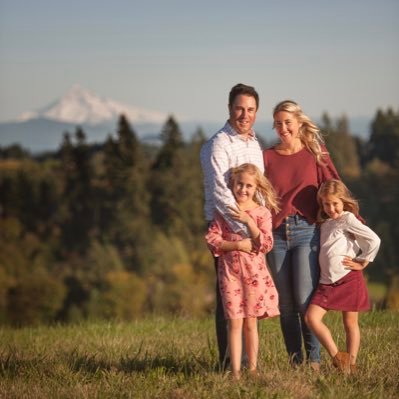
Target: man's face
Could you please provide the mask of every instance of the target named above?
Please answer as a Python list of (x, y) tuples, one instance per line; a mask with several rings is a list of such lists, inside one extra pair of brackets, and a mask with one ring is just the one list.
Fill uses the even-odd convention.
[(257, 113), (256, 101), (254, 97), (246, 95), (238, 95), (235, 99), (233, 104), (229, 105), (229, 122), (236, 132), (241, 135), (248, 136), (251, 131), (256, 119), (256, 111)]

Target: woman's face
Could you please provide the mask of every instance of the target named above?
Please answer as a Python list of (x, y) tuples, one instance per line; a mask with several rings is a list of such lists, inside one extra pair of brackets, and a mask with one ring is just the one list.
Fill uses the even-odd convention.
[(282, 143), (288, 144), (296, 140), (300, 140), (299, 135), (299, 130), (301, 126), (298, 120), (293, 113), (288, 112), (284, 111), (278, 111), (274, 116), (274, 127)]

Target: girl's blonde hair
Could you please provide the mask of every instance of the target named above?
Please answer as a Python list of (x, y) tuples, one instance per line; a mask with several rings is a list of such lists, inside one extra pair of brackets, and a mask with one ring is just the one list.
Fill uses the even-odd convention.
[[(303, 145), (313, 154), (315, 158), (317, 163), (322, 164), (324, 163), (322, 158), (324, 153), (322, 150), (321, 145), (325, 143), (316, 124), (304, 113), (299, 105), (295, 102), (291, 100), (284, 100), (276, 105), (273, 111), (273, 118), (279, 111), (288, 112), (294, 115), (294, 116), (302, 126), (299, 129), (299, 137)], [(275, 126), (273, 123), (273, 129)]]
[(256, 165), (249, 163), (244, 163), (237, 167), (232, 168), (230, 171), (229, 185), (231, 189), (234, 183), (238, 176), (243, 173), (247, 173), (255, 177), (256, 189), (256, 193), (254, 197), (254, 201), (259, 205), (263, 205), (259, 197), (263, 198), (265, 202), (265, 206), (271, 210), (273, 210), (277, 213), (279, 210), (278, 202), (276, 193), (273, 187), (268, 179), (264, 176)]
[(343, 209), (352, 213), (357, 217), (359, 217), (359, 207), (358, 202), (353, 196), (349, 189), (345, 185), (342, 181), (335, 179), (331, 179), (324, 182), (320, 187), (317, 194), (317, 200), (319, 205), (319, 209), (317, 217), (317, 222), (322, 223), (330, 217), (324, 212), (322, 204), (322, 199), (328, 195), (332, 195), (338, 197), (343, 203)]

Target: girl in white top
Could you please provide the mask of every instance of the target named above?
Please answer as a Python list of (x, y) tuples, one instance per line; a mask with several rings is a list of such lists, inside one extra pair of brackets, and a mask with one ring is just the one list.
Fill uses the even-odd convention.
[[(332, 179), (323, 183), (318, 192), (317, 199), (320, 207), (318, 215), (318, 221), (321, 225), (320, 230), (320, 252), (319, 259), (321, 274), (319, 285), (308, 308), (305, 319), (309, 327), (314, 333), (332, 358), (334, 365), (347, 374), (355, 371), (355, 366), (360, 344), (360, 332), (358, 322), (358, 311), (369, 310), (369, 305), (367, 289), (362, 273), (363, 269), (374, 260), (380, 245), (380, 239), (373, 231), (359, 220), (359, 208), (358, 203), (341, 180)], [(346, 335), (346, 352), (340, 352), (337, 347), (328, 328), (323, 322), (323, 318), (328, 310), (340, 310), (343, 314), (343, 319)]]

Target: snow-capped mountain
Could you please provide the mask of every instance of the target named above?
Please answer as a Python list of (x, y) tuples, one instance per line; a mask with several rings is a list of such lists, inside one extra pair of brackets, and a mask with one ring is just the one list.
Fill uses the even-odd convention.
[(96, 125), (114, 121), (123, 113), (131, 123), (152, 123), (159, 124), (165, 122), (167, 115), (160, 112), (147, 110), (118, 102), (107, 98), (103, 98), (85, 89), (78, 85), (74, 85), (68, 90), (64, 96), (47, 106), (37, 111), (31, 111), (23, 113), (18, 119), (21, 122), (30, 120), (43, 118), (56, 121), (77, 124)]
[[(116, 135), (117, 121), (121, 114), (125, 115), (140, 140), (147, 143), (160, 144), (160, 132), (168, 117), (166, 113), (147, 110), (117, 102), (113, 100), (101, 97), (75, 84), (65, 95), (51, 104), (36, 111), (26, 112), (20, 116), (18, 120), (7, 122), (0, 122), (0, 147), (18, 144), (31, 151), (37, 153), (54, 150), (60, 146), (65, 132), (73, 134), (78, 126), (84, 130), (88, 143), (103, 143), (111, 135)], [(223, 124), (206, 121), (184, 120), (177, 118), (179, 125), (186, 140), (190, 139), (197, 129), (201, 127), (207, 136), (212, 136)], [(357, 136), (367, 137), (370, 118), (351, 119), (352, 130)], [(271, 129), (272, 121), (257, 121), (255, 128), (259, 135), (272, 142), (275, 138), (275, 132)], [(222, 116), (221, 121), (225, 118)]]

